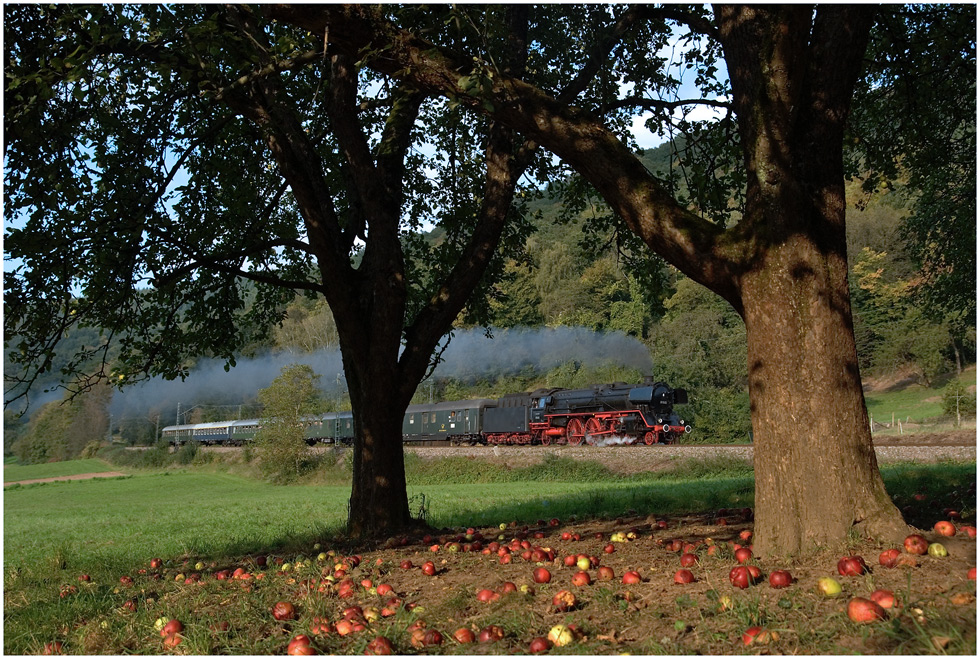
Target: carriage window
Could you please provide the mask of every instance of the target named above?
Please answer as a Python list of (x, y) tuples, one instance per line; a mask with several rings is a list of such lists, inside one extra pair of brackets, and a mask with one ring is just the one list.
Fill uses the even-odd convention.
[(436, 413), (432, 413), (431, 416), (431, 423), (435, 423), (436, 421)]
[(414, 424), (415, 418), (414, 419), (414, 414), (410, 414), (412, 415), (409, 415), (409, 422), (410, 424)]

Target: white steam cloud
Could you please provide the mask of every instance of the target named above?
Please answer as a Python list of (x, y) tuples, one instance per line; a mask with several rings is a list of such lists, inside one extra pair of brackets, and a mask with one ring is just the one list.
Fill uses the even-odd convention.
[[(482, 329), (456, 331), (432, 377), (471, 380), (493, 375), (515, 374), (529, 367), (543, 373), (571, 360), (586, 366), (619, 365), (651, 374), (653, 366), (648, 349), (637, 339), (620, 332), (596, 332), (580, 327), (559, 327), (555, 328), (518, 328), (493, 330), (494, 339), (488, 339)], [(273, 353), (260, 358), (238, 360), (235, 367), (225, 372), (223, 361), (203, 360), (184, 381), (168, 381), (157, 378), (133, 386), (115, 394), (111, 409), (114, 419), (145, 417), (153, 410), (161, 411), (163, 424), (175, 423), (178, 403), (184, 412), (198, 405), (234, 405), (255, 401), (258, 390), (268, 387), (285, 366), (294, 363), (308, 364), (321, 377), (320, 386), (326, 396), (335, 397), (346, 389), (339, 348), (326, 348), (313, 353)], [(228, 417), (234, 417), (234, 411), (229, 408)]]

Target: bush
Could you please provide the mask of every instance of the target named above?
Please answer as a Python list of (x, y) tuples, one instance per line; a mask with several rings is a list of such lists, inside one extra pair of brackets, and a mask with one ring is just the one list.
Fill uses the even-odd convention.
[(186, 442), (175, 452), (173, 459), (176, 464), (185, 465), (191, 464), (198, 453), (199, 448), (196, 442)]
[(943, 391), (942, 402), (944, 415), (956, 417), (958, 413), (963, 416), (976, 416), (976, 393), (970, 394), (961, 382), (953, 381), (946, 386)]

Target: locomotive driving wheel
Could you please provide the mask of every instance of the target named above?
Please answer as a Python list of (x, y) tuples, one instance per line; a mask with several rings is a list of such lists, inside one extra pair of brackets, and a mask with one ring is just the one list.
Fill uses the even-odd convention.
[(568, 421), (566, 429), (568, 441), (568, 445), (577, 446), (581, 445), (585, 436), (585, 430), (584, 425), (581, 420), (577, 418), (573, 418)]
[(648, 431), (643, 438), (645, 444), (649, 446), (657, 443), (658, 441), (657, 433), (652, 431)]
[(585, 439), (588, 444), (594, 446), (596, 442), (597, 436), (602, 430), (602, 422), (597, 418), (593, 417), (588, 419), (585, 425)]

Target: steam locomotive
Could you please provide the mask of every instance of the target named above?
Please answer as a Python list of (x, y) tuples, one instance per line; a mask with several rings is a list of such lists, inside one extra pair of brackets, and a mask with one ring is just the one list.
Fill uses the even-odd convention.
[[(589, 386), (581, 389), (539, 389), (529, 393), (508, 394), (499, 399), (480, 399), (409, 405), (401, 426), (405, 444), (435, 445), (485, 444), (494, 445), (585, 445), (671, 444), (692, 428), (674, 412), (674, 406), (688, 403), (687, 392), (646, 377), (644, 384), (632, 385), (621, 382)], [(255, 419), (168, 426), (163, 429), (163, 437), (175, 445), (191, 441), (204, 445), (241, 445), (252, 439), (262, 423)], [(353, 421), (350, 411), (317, 415), (305, 419), (306, 443), (349, 444), (353, 442)]]

